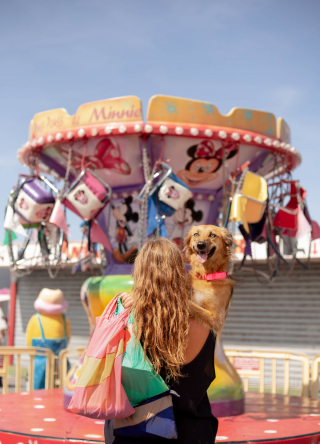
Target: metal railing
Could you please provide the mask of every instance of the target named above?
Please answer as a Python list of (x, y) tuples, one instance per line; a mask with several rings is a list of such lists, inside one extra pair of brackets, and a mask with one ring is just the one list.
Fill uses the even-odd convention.
[(46, 357), (45, 389), (51, 389), (54, 385), (54, 354), (51, 349), (32, 347), (0, 346), (0, 356), (3, 356), (3, 365), (2, 370), (0, 367), (0, 375), (3, 379), (3, 395), (8, 393), (9, 360), (9, 356), (16, 356), (15, 369), (15, 392), (21, 392), (21, 355), (29, 355), (28, 373), (29, 391), (33, 390), (34, 380), (34, 360), (35, 356), (39, 356)]
[[(290, 361), (301, 362), (302, 366), (301, 377), (301, 396), (305, 397), (309, 397), (309, 384), (311, 379), (311, 399), (318, 400), (319, 393), (319, 383), (320, 355), (316, 355), (313, 359), (310, 373), (310, 363), (309, 358), (306, 354), (301, 353), (274, 351), (242, 351), (225, 348), (225, 353), (234, 365), (234, 358), (250, 358), (256, 359), (257, 364), (254, 369), (246, 368), (237, 368), (239, 366), (235, 364), (236, 370), (243, 379), (244, 389), (246, 393), (249, 389), (249, 377), (259, 378), (259, 392), (264, 394), (265, 388), (265, 359), (271, 359), (271, 394), (277, 394), (277, 360), (283, 360), (283, 394), (288, 396), (290, 387)], [(3, 380), (3, 394), (8, 393), (9, 359), (12, 355), (16, 357), (15, 368), (15, 392), (21, 392), (21, 355), (29, 355), (28, 374), (29, 390), (33, 390), (34, 367), (34, 360), (35, 356), (42, 356), (47, 358), (46, 363), (45, 389), (50, 389), (56, 386), (61, 387), (65, 387), (68, 370), (68, 358), (80, 358), (85, 351), (85, 348), (69, 348), (61, 350), (57, 358), (50, 349), (31, 347), (14, 347), (4, 346), (0, 348), (0, 356), (3, 356), (3, 367), (0, 367), (0, 376)], [(57, 374), (55, 378), (55, 366), (57, 366)]]
[(315, 400), (318, 400), (319, 392), (319, 379), (320, 355), (316, 355), (313, 360), (311, 368), (311, 398)]
[(64, 387), (66, 383), (66, 381), (68, 370), (68, 358), (75, 357), (76, 357), (80, 358), (83, 354), (85, 350), (85, 348), (68, 348), (60, 351), (58, 359), (59, 361), (59, 377), (60, 387)]
[(265, 386), (265, 377), (264, 373), (265, 367), (265, 359), (271, 359), (271, 394), (277, 394), (277, 360), (282, 359), (284, 363), (283, 378), (283, 394), (288, 396), (290, 385), (290, 361), (298, 361), (302, 363), (302, 385), (301, 396), (305, 397), (309, 397), (309, 358), (307, 354), (290, 352), (272, 351), (242, 351), (225, 349), (226, 354), (233, 364), (235, 357), (252, 358), (258, 359), (258, 363), (257, 368), (253, 370), (249, 369), (240, 369), (235, 366), (238, 373), (243, 378), (244, 390), (247, 392), (249, 388), (249, 377), (255, 377), (259, 378), (259, 392), (264, 394)]

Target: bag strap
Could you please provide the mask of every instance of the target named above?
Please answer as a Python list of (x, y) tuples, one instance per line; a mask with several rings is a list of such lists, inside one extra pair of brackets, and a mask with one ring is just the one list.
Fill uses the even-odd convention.
[(115, 315), (118, 305), (118, 296), (122, 294), (123, 293), (117, 293), (109, 303), (103, 312), (101, 316), (96, 318), (97, 324), (98, 325), (100, 319), (110, 319)]

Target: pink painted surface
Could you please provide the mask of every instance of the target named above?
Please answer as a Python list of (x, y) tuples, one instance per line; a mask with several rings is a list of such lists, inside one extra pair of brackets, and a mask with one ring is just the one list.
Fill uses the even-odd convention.
[[(270, 443), (276, 444), (285, 441), (286, 444), (308, 444), (317, 443), (320, 438), (320, 402), (304, 398), (277, 395), (253, 393), (247, 393), (245, 403), (245, 413), (239, 416), (220, 418), (216, 442), (232, 443), (249, 442)], [(14, 393), (0, 396), (0, 442), (7, 444), (28, 443), (28, 439), (37, 440), (39, 444), (49, 444), (62, 443), (69, 440), (82, 440), (83, 443), (94, 442), (100, 443), (104, 441), (103, 433), (104, 421), (92, 419), (73, 414), (64, 410), (62, 406), (63, 398), (62, 390), (58, 389), (46, 390), (41, 390), (30, 392), (26, 395)], [(41, 431), (31, 431), (31, 429), (44, 429)], [(56, 421), (44, 421), (49, 418)]]
[(69, 237), (70, 235), (67, 223), (62, 205), (59, 199), (57, 199), (51, 215), (50, 218), (49, 222), (63, 230)]
[(92, 222), (90, 234), (91, 236), (91, 241), (94, 242), (99, 243), (105, 247), (108, 251), (112, 252), (112, 249), (109, 240), (104, 232), (98, 224), (94, 221)]

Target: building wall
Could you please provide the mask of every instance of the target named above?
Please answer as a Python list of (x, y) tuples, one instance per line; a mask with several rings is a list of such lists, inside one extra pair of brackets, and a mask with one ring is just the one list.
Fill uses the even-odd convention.
[[(269, 283), (262, 277), (252, 272), (246, 271), (235, 273), (236, 283), (231, 306), (226, 322), (222, 337), (225, 344), (234, 344), (248, 346), (287, 347), (301, 349), (314, 349), (320, 351), (320, 263), (312, 263), (309, 270), (303, 269), (300, 265), (296, 264), (292, 272), (288, 275), (289, 268), (281, 266), (274, 281)], [(267, 266), (259, 265), (258, 269), (267, 273)]]

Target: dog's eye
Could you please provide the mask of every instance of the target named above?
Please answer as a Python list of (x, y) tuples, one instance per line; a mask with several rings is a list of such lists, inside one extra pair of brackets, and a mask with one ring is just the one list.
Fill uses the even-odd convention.
[(199, 235), (200, 234), (196, 233), (195, 232), (194, 237), (198, 237)]
[(212, 233), (211, 232), (209, 236), (213, 238), (216, 237), (216, 234)]

